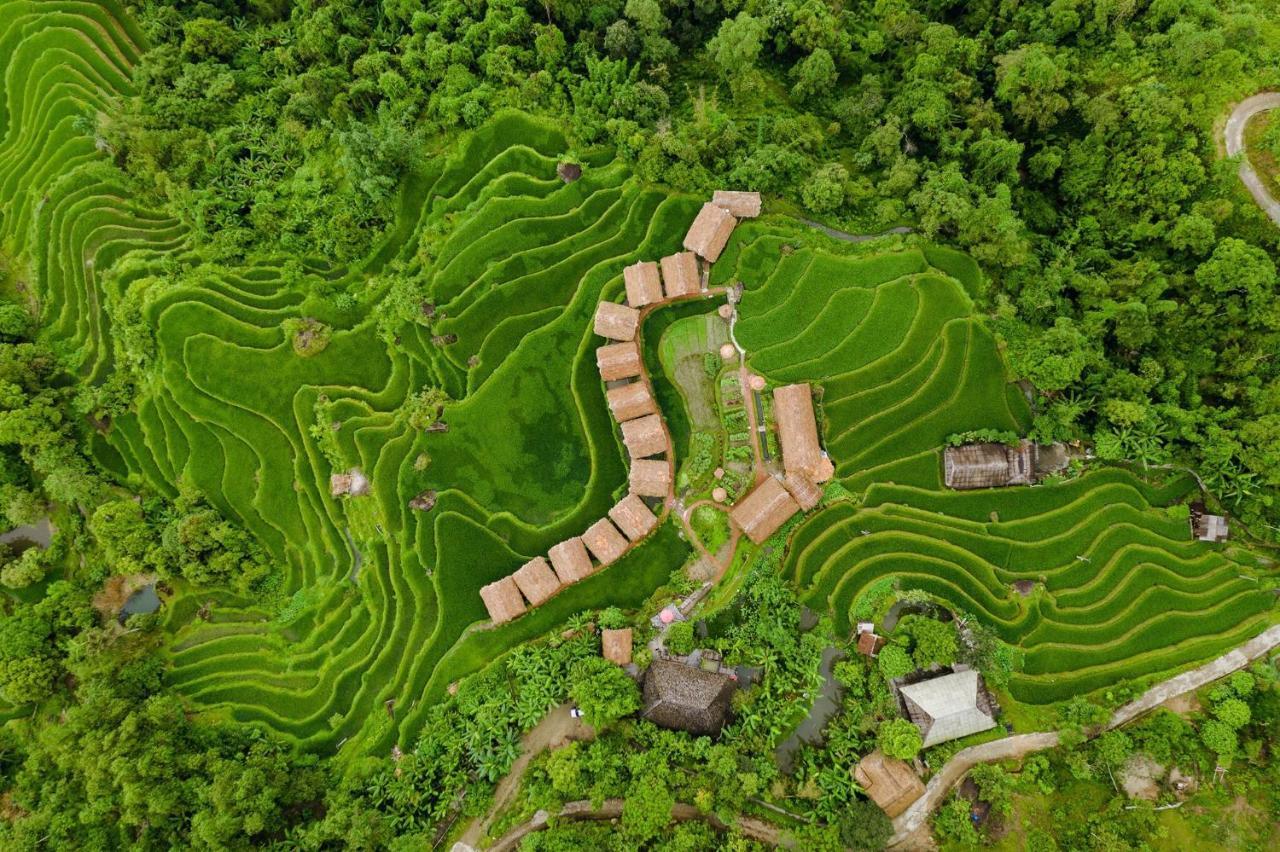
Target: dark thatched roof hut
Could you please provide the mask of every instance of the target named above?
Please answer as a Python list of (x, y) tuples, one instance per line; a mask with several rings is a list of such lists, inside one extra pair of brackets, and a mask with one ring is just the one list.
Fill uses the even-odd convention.
[(713, 735), (719, 732), (728, 719), (731, 711), (731, 698), (737, 683), (727, 674), (707, 671), (675, 661), (658, 659), (651, 664), (644, 677), (642, 716), (660, 726), (697, 735)]

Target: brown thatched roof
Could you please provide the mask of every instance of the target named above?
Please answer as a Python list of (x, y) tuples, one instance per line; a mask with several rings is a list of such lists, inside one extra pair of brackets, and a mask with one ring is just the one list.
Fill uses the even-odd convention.
[(865, 756), (854, 769), (854, 778), (871, 799), (891, 818), (898, 816), (925, 792), (925, 786), (907, 763), (887, 756), (878, 749)]
[(512, 577), (508, 576), (481, 587), (480, 594), (491, 619), (496, 624), (505, 623), (523, 614), (527, 610), (519, 589)]
[(530, 605), (539, 606), (560, 590), (561, 583), (544, 557), (539, 556), (526, 563), (511, 576)]
[(594, 321), (594, 330), (597, 335), (619, 341), (629, 341), (634, 339), (639, 321), (639, 312), (634, 308), (611, 302), (601, 302), (597, 308)]
[(331, 474), (330, 483), (331, 496), (347, 495), (352, 496), (363, 496), (368, 494), (370, 490), (370, 483), (368, 479), (359, 468), (353, 468), (344, 473)]
[(557, 174), (566, 184), (577, 180), (581, 177), (582, 171), (580, 164), (566, 162), (562, 162), (557, 165)]
[(691, 226), (683, 242), (684, 248), (694, 252), (709, 262), (715, 262), (723, 250), (735, 226), (737, 221), (731, 213), (714, 203), (709, 202), (704, 204)]
[(858, 652), (869, 657), (875, 657), (880, 649), (886, 643), (884, 639), (873, 632), (868, 630), (860, 633), (858, 637), (857, 648)]
[(664, 460), (636, 460), (631, 463), (629, 479), (629, 487), (631, 493), (645, 497), (666, 497), (670, 489), (672, 480), (670, 467), (668, 462)]
[(627, 540), (613, 525), (607, 518), (602, 518), (593, 524), (583, 533), (582, 540), (592, 555), (603, 565), (610, 565), (624, 554), (629, 546)]
[(632, 662), (633, 637), (631, 628), (624, 628), (620, 629), (602, 629), (602, 653), (604, 658), (621, 666), (626, 666)]
[(1035, 460), (1035, 445), (1025, 439), (1016, 447), (995, 443), (979, 443), (946, 448), (944, 452), (944, 481), (947, 486), (956, 489), (970, 489), (1030, 484), (1034, 480)]
[(633, 542), (640, 540), (649, 534), (657, 525), (658, 519), (640, 497), (630, 493), (608, 512), (609, 517), (622, 532)]
[(769, 477), (732, 508), (731, 517), (753, 542), (760, 544), (764, 541), (800, 510), (800, 506), (779, 480)]
[(700, 292), (701, 285), (696, 255), (690, 251), (685, 251), (662, 258), (660, 262), (663, 286), (666, 296), (671, 298)]
[(590, 576), (594, 571), (590, 557), (581, 538), (575, 536), (557, 544), (549, 549), (548, 556), (555, 573), (564, 585), (578, 582)]
[(710, 672), (675, 661), (658, 659), (654, 661), (646, 672), (643, 685), (643, 717), (662, 727), (685, 731), (697, 735), (713, 735), (719, 732), (727, 720), (731, 709), (731, 698), (736, 686), (734, 680), (726, 674)]
[(756, 192), (716, 190), (713, 194), (712, 203), (722, 207), (738, 218), (754, 218), (760, 215), (762, 203), (760, 194)]
[(612, 381), (639, 376), (642, 369), (642, 360), (638, 344), (634, 341), (604, 345), (597, 349), (597, 364), (603, 381)]
[(665, 452), (667, 448), (666, 435), (660, 415), (654, 414), (621, 423), (623, 441), (632, 459), (643, 458)]
[(777, 388), (774, 392), (774, 415), (777, 423), (784, 467), (787, 472), (800, 472), (818, 483), (824, 471), (814, 410), (811, 386), (806, 382)]
[(817, 506), (822, 497), (822, 491), (809, 476), (800, 472), (787, 472), (784, 481), (784, 485), (804, 511), (808, 511)]
[(609, 389), (606, 393), (607, 403), (616, 420), (622, 422), (657, 413), (658, 409), (646, 382), (638, 381), (626, 385)]
[(639, 262), (624, 268), (624, 282), (628, 304), (635, 309), (649, 304), (661, 301), (663, 297), (658, 263), (651, 261)]

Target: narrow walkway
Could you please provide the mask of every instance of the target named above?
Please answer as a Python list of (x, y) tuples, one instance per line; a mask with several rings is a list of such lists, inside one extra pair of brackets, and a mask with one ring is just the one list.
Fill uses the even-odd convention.
[(877, 234), (853, 234), (836, 229), (816, 221), (802, 217), (796, 217), (799, 221), (810, 227), (820, 231), (828, 236), (841, 241), (853, 243), (860, 243), (870, 241), (891, 235), (900, 235), (913, 233), (915, 229), (905, 226), (896, 227)]
[(522, 738), (520, 756), (495, 788), (494, 799), (486, 814), (473, 820), (461, 836), (458, 842), (469, 848), (474, 848), (487, 835), (495, 820), (511, 803), (518, 789), (524, 774), (533, 758), (549, 748), (556, 748), (570, 741), (581, 741), (593, 739), (595, 734), (590, 726), (570, 714), (571, 704), (564, 704), (555, 708)]
[[(981, 763), (1019, 758), (1027, 754), (1057, 746), (1060, 740), (1059, 732), (1041, 732), (1007, 737), (961, 750), (929, 780), (924, 794), (894, 820), (895, 833), (888, 843), (890, 848), (913, 848), (912, 839), (930, 815), (945, 799), (954, 785), (974, 766)], [(1152, 687), (1139, 698), (1115, 711), (1105, 728), (1092, 732), (1093, 736), (1122, 725), (1155, 708), (1172, 698), (1195, 690), (1242, 668), (1280, 645), (1280, 625), (1275, 625), (1243, 645), (1197, 668), (1166, 680)]]
[[(585, 821), (612, 821), (621, 817), (625, 799), (606, 799), (599, 809), (594, 808), (589, 800), (570, 802), (561, 809), (556, 817), (560, 820)], [(734, 827), (750, 839), (772, 846), (783, 844), (782, 832), (775, 826), (758, 818), (739, 815), (734, 819)], [(521, 842), (528, 834), (546, 828), (551, 815), (544, 811), (538, 811), (531, 820), (511, 830), (489, 848), (490, 852), (511, 852), (519, 847)], [(720, 831), (728, 830), (729, 826), (713, 814), (705, 814), (690, 804), (678, 803), (673, 807), (671, 821), (676, 822), (695, 820), (703, 821)]]
[[(1264, 92), (1243, 100), (1234, 108), (1227, 121), (1223, 131), (1227, 156), (1235, 156), (1245, 153), (1245, 129), (1250, 119), (1262, 112), (1280, 108), (1280, 92)], [(1271, 190), (1253, 168), (1247, 156), (1242, 156), (1239, 168), (1240, 179), (1258, 204), (1276, 225), (1280, 225), (1280, 202), (1271, 194)]]

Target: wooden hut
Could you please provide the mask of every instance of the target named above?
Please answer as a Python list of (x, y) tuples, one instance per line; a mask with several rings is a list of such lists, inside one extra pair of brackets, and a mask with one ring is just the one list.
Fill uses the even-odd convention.
[(754, 218), (760, 215), (762, 204), (761, 195), (757, 192), (717, 190), (713, 192), (712, 203), (722, 207), (739, 219), (748, 218)]
[(993, 704), (978, 671), (969, 669), (900, 687), (899, 694), (908, 717), (920, 728), (925, 748), (941, 743), (991, 729), (996, 726)]
[(711, 202), (707, 202), (703, 206), (692, 224), (683, 241), (684, 248), (713, 263), (718, 259), (729, 239), (737, 221), (729, 211)]
[(1035, 481), (1035, 446), (1032, 442), (1024, 440), (1014, 447), (998, 443), (978, 443), (946, 448), (944, 452), (944, 481), (947, 487), (960, 490), (1030, 484)]
[(545, 558), (540, 556), (526, 563), (511, 576), (522, 594), (532, 606), (539, 606), (559, 591), (562, 585)]
[(622, 628), (620, 629), (602, 629), (602, 654), (604, 658), (620, 666), (628, 666), (632, 661), (633, 643), (632, 628)]
[(606, 393), (606, 400), (613, 415), (618, 422), (622, 422), (657, 413), (658, 409), (646, 382), (638, 381), (629, 384), (609, 389)]
[(581, 538), (574, 536), (553, 546), (548, 553), (549, 560), (560, 582), (565, 585), (578, 582), (590, 576), (594, 571), (590, 557)]
[(877, 749), (863, 758), (854, 769), (854, 779), (863, 790), (891, 819), (900, 815), (915, 801), (924, 794), (925, 786), (909, 765), (902, 761), (889, 757)]
[(601, 302), (597, 308), (594, 321), (594, 330), (596, 334), (606, 338), (618, 341), (632, 341), (635, 337), (639, 320), (639, 312), (634, 308), (611, 302)]
[(582, 172), (582, 168), (578, 163), (562, 162), (557, 165), (557, 174), (562, 181), (566, 183), (570, 183), (580, 179)]
[(644, 497), (654, 497), (665, 498), (670, 491), (672, 482), (670, 464), (664, 460), (636, 460), (632, 462), (629, 478), (630, 493)]
[(643, 365), (638, 343), (633, 341), (606, 345), (598, 348), (596, 357), (601, 379), (606, 382), (630, 378), (641, 375)]
[(641, 262), (625, 267), (623, 275), (628, 304), (635, 309), (663, 300), (663, 295), (658, 263), (652, 261)]
[(629, 546), (627, 540), (607, 518), (602, 518), (590, 526), (582, 535), (582, 540), (589, 551), (602, 566), (610, 565), (623, 555)]
[(527, 610), (518, 586), (512, 578), (508, 576), (481, 587), (480, 593), (483, 602), (494, 624), (503, 624), (521, 615)]
[(1216, 543), (1226, 541), (1229, 535), (1228, 521), (1224, 516), (1192, 511), (1192, 527), (1194, 536), (1197, 540)]
[(608, 516), (619, 529), (633, 542), (643, 539), (657, 527), (658, 519), (640, 497), (634, 494), (629, 494), (608, 511)]
[(702, 289), (696, 255), (689, 250), (664, 257), (660, 260), (662, 281), (666, 297), (673, 298), (697, 293)]
[(868, 657), (876, 657), (880, 649), (886, 644), (886, 640), (873, 632), (868, 630), (859, 633), (857, 643), (857, 651), (861, 654)]
[(709, 736), (717, 734), (728, 719), (731, 711), (731, 700), (737, 684), (728, 673), (706, 671), (677, 661), (658, 659), (653, 662), (645, 673), (643, 685), (643, 717), (664, 728), (685, 731), (692, 734)]
[(769, 477), (734, 506), (730, 513), (733, 520), (754, 543), (759, 544), (764, 541), (800, 510), (800, 506), (778, 479)]
[(667, 440), (661, 417), (655, 413), (621, 423), (622, 438), (631, 458), (638, 459), (664, 453), (667, 448)]
[(330, 478), (330, 486), (331, 496), (363, 496), (368, 494), (370, 489), (370, 483), (368, 479), (359, 468), (352, 468), (348, 472), (332, 474)]
[(773, 394), (775, 419), (777, 424), (783, 464), (787, 473), (797, 472), (805, 475), (816, 483), (822, 481), (826, 470), (819, 441), (811, 387), (807, 382), (778, 387)]
[(783, 484), (802, 509), (807, 512), (817, 506), (822, 497), (822, 491), (816, 483), (806, 474), (796, 471), (788, 471)]

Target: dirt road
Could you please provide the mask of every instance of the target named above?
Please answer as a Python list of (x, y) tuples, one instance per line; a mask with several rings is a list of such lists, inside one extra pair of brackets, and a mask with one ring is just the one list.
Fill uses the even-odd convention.
[(470, 824), (458, 841), (466, 847), (477, 848), (482, 838), (487, 836), (493, 822), (510, 804), (519, 788), (520, 783), (531, 760), (546, 749), (558, 747), (572, 741), (591, 740), (594, 736), (594, 731), (582, 721), (571, 716), (569, 703), (557, 707), (523, 737), (520, 756), (495, 788), (494, 800), (487, 813)]

